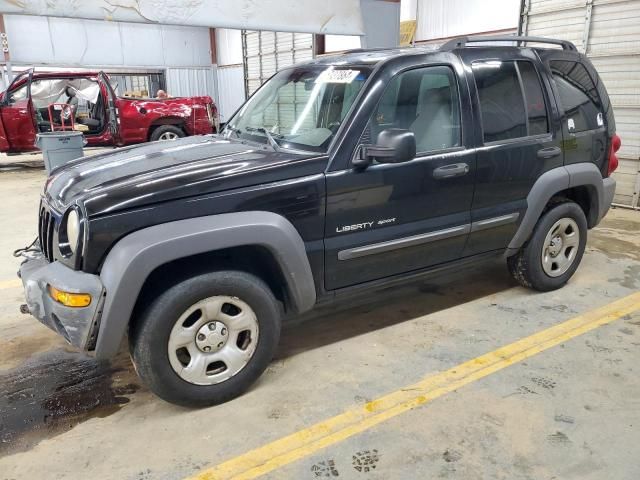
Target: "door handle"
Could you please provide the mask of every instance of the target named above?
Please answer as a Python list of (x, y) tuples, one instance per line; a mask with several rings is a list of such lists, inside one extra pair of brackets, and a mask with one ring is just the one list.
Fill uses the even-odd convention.
[(466, 163), (456, 163), (442, 166), (437, 168), (433, 170), (433, 177), (437, 179), (442, 179), (449, 178), (466, 175), (469, 171), (469, 165)]
[(549, 147), (538, 150), (537, 155), (538, 158), (545, 159), (549, 159), (560, 155), (562, 152), (560, 148), (560, 147), (555, 146), (557, 147)]

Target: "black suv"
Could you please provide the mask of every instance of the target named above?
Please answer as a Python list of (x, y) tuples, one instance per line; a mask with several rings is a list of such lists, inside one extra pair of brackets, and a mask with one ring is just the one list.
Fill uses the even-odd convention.
[[(237, 112), (221, 134), (150, 143), (78, 160), (53, 172), (47, 181), (39, 212), (39, 239), (20, 268), (28, 305), (22, 307), (79, 348), (106, 359), (116, 354), (126, 334), (136, 370), (145, 383), (164, 400), (185, 405), (210, 405), (239, 395), (264, 371), (277, 347), (282, 320), (359, 293), (496, 255), (504, 257), (516, 281), (541, 292), (559, 288), (575, 273), (584, 251), (588, 229), (599, 223), (611, 205), (615, 187), (616, 152), (620, 144), (608, 95), (592, 64), (569, 42), (532, 37), (458, 38), (437, 50), (414, 48), (348, 52), (284, 69), (267, 81)], [(510, 46), (485, 46), (477, 42), (511, 42)]]

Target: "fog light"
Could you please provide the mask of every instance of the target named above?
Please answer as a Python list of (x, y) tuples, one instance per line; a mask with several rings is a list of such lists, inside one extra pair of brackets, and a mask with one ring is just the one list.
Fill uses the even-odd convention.
[(48, 287), (50, 295), (54, 300), (63, 305), (70, 307), (85, 307), (91, 304), (91, 295), (83, 293), (73, 293), (61, 291), (50, 285)]

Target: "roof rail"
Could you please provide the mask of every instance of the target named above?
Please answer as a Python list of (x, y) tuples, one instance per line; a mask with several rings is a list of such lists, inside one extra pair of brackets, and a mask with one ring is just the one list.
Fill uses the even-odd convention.
[(475, 36), (467, 37), (465, 36), (452, 39), (441, 46), (440, 50), (452, 50), (456, 48), (464, 48), (468, 43), (491, 42), (516, 42), (517, 47), (521, 45), (521, 43), (528, 42), (542, 43), (558, 45), (562, 46), (563, 50), (576, 51), (578, 50), (573, 43), (569, 41), (542, 37), (528, 36)]

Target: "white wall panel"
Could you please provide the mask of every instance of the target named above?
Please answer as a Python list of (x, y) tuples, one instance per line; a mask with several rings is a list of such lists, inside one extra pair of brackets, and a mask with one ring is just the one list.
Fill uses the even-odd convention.
[(361, 48), (361, 37), (355, 36), (325, 35), (325, 53), (343, 51), (353, 49)]
[(241, 65), (235, 65), (233, 66), (221, 66), (217, 68), (218, 88), (218, 100), (217, 105), (220, 116), (220, 122), (223, 123), (227, 122), (235, 112), (245, 101), (244, 80), (244, 67)]
[[(73, 59), (67, 64), (72, 65), (94, 64), (95, 65), (125, 65), (124, 53), (122, 50), (120, 33), (122, 24), (118, 23), (87, 20), (81, 21), (68, 19), (69, 22), (73, 22), (82, 23), (87, 31), (86, 40), (86, 49), (80, 58)], [(59, 19), (49, 19), (54, 21)]]
[(225, 29), (216, 29), (217, 59), (219, 66), (230, 65), (239, 65), (243, 63), (242, 54), (242, 45), (241, 30)]
[(25, 14), (30, 15), (89, 19), (154, 24), (183, 25), (245, 29), (259, 29), (275, 31), (287, 31), (360, 35), (364, 32), (360, 6), (361, 0), (264, 0), (257, 1), (219, 0), (192, 0), (186, 1), (146, 0), (0, 0), (0, 12), (10, 14)]
[(520, 0), (485, 0), (481, 1), (457, 0), (418, 0), (418, 5), (416, 41), (457, 36), (476, 33), (500, 30), (516, 29), (518, 25)]
[(167, 68), (165, 77), (167, 88), (167, 92), (173, 97), (207, 95), (216, 98), (216, 80), (213, 67), (208, 68)]
[(401, 0), (400, 15), (401, 21), (407, 21), (416, 19), (417, 7), (418, 0)]
[(364, 29), (365, 34), (362, 38), (362, 43), (364, 48), (382, 48), (397, 47), (399, 43), (400, 13), (400, 4), (392, 1), (370, 0), (361, 0)]
[(120, 31), (121, 39), (121, 50), (123, 54), (123, 63), (126, 65), (139, 65), (143, 66), (164, 65), (164, 54), (161, 28), (155, 25), (141, 24), (129, 24), (127, 25), (121, 25)]
[(162, 67), (167, 66), (207, 66), (211, 65), (209, 29), (202, 27), (168, 26), (148, 24), (110, 22), (87, 20), (14, 15), (5, 15), (5, 24), (10, 44), (12, 61), (16, 64), (25, 64), (85, 67), (90, 66)]
[[(48, 61), (54, 58), (53, 45), (49, 37), (49, 19), (44, 17), (38, 17), (5, 15), (5, 27), (9, 42), (12, 61), (18, 63), (44, 63), (43, 59)], [(42, 35), (33, 34), (35, 32), (42, 32)]]
[(211, 65), (211, 51), (209, 29), (200, 27), (165, 26), (161, 27), (162, 38), (161, 45), (164, 56), (163, 60), (165, 65), (178, 66), (186, 66)]

